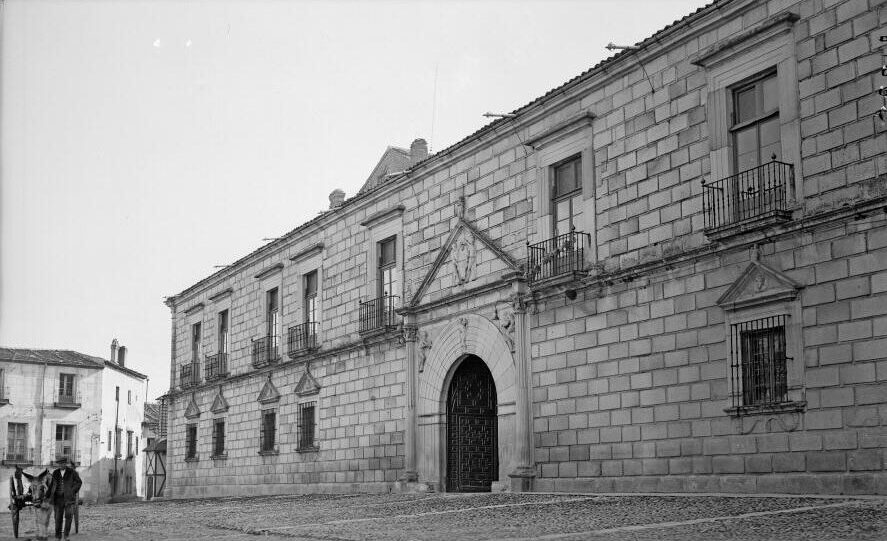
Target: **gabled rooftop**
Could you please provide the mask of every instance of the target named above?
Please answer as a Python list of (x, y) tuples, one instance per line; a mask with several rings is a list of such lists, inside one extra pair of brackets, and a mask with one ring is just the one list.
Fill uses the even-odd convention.
[(104, 359), (70, 350), (35, 349), (23, 348), (0, 348), (0, 361), (50, 365), (55, 366), (66, 366), (93, 369), (101, 369), (108, 367), (141, 379), (147, 379), (147, 376), (129, 368), (123, 367)]

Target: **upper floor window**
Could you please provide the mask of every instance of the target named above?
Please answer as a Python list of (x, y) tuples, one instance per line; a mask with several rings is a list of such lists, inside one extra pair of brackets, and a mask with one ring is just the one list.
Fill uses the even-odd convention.
[(58, 458), (65, 457), (77, 461), (74, 452), (74, 425), (61, 425), (56, 425), (55, 443), (56, 441), (56, 457)]
[(109, 453), (112, 449), (112, 442), (113, 436), (112, 438), (112, 433), (109, 429), (108, 433), (107, 446), (107, 450)]
[(749, 170), (774, 160), (782, 161), (782, 149), (780, 139), (779, 95), (776, 71), (770, 71), (744, 82), (731, 89), (733, 106), (731, 127), (734, 155), (734, 174)]
[(27, 441), (28, 425), (25, 423), (8, 423), (8, 444), (7, 453), (4, 460), (22, 462), (31, 458), (27, 446)]
[(582, 212), (582, 186), (581, 157), (577, 156), (552, 166), (552, 205), (555, 236), (568, 233), (575, 229), (582, 229), (577, 226), (581, 223), (580, 219)]
[(72, 402), (74, 398), (74, 388), (75, 374), (60, 374), (59, 385), (59, 402), (71, 401)]
[(378, 265), (379, 287), (379, 297), (385, 297), (396, 295), (397, 284), (396, 269), (397, 258), (396, 257), (396, 236), (392, 236), (379, 242), (378, 247), (379, 260)]
[(229, 311), (226, 309), (218, 313), (218, 353), (228, 353), (229, 343)]
[(115, 428), (115, 456), (121, 456), (122, 436), (122, 428)]
[(132, 457), (134, 454), (133, 442), (134, 436), (134, 432), (130, 430), (127, 430), (127, 457)]
[(132, 403), (132, 395), (131, 390), (128, 390), (127, 393), (127, 403), (131, 405)]
[(271, 346), (275, 349), (278, 345), (279, 306), (278, 293), (278, 288), (274, 287), (266, 293), (266, 335), (271, 338)]
[(192, 362), (199, 362), (201, 354), (201, 323), (197, 322), (192, 325)]
[[(317, 303), (318, 275), (316, 270), (309, 273), (304, 276), (304, 297), (305, 323), (313, 324), (317, 322)], [(308, 332), (312, 332), (311, 328)]]

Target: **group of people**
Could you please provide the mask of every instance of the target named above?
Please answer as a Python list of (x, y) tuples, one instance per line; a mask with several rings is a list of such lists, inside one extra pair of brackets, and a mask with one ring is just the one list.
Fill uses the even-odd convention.
[[(23, 472), (22, 468), (17, 465), (14, 473), (9, 482), (10, 490), (10, 503), (9, 508), (12, 514), (14, 536), (18, 539), (19, 513), (26, 505), (30, 504), (36, 507), (50, 506), (54, 509), (55, 523), (55, 539), (62, 539), (62, 522), (64, 517), (64, 540), (68, 539), (70, 532), (74, 509), (78, 502), (78, 495), (82, 482), (71, 458), (64, 458), (57, 461), (58, 468), (52, 472), (51, 479), (45, 493), (35, 494), (30, 481), (34, 478)], [(22, 480), (23, 475), (28, 478), (29, 482), (27, 489)]]

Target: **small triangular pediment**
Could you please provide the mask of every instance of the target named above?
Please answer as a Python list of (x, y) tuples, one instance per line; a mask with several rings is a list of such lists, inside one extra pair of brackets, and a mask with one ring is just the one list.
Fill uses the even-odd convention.
[(778, 271), (759, 261), (753, 261), (722, 296), (718, 299), (717, 304), (726, 309), (735, 309), (762, 304), (794, 299), (801, 287), (782, 272)]
[(265, 404), (278, 401), (280, 397), (280, 394), (270, 378), (269, 378), (264, 385), (259, 394), (257, 399), (259, 403)]
[(200, 416), (201, 412), (196, 402), (194, 393), (192, 394), (188, 405), (185, 411), (185, 417), (189, 419), (196, 418)]
[(491, 239), (463, 218), (459, 218), (457, 225), (450, 233), (440, 249), (437, 257), (426, 273), (419, 286), (410, 298), (408, 306), (417, 306), (442, 267), (452, 264), (457, 283), (462, 286), (474, 279), (475, 267), (477, 263), (478, 250), (485, 248), (494, 254), (494, 258), (500, 260), (509, 271), (517, 271), (519, 267), (517, 262)]
[(296, 387), (295, 394), (301, 397), (318, 394), (321, 388), (321, 387), (317, 381), (310, 372), (306, 371), (303, 375)]
[(222, 394), (222, 389), (220, 387), (212, 403), (211, 410), (215, 414), (227, 412), (229, 406), (226, 400)]

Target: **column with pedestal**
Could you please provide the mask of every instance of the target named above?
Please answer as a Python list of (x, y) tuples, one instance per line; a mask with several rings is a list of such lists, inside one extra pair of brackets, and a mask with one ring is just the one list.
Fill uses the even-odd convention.
[(406, 380), (405, 384), (406, 406), (406, 414), (404, 430), (404, 472), (397, 481), (403, 483), (414, 483), (418, 480), (416, 460), (416, 349), (418, 330), (415, 324), (408, 323), (404, 327), (404, 334), (406, 350)]
[(514, 357), (516, 381), (516, 418), (515, 447), (517, 464), (513, 472), (509, 474), (511, 481), (511, 491), (516, 492), (533, 491), (536, 472), (533, 455), (532, 426), (532, 409), (530, 387), (530, 356), (527, 309), (526, 302), (523, 296), (525, 292), (525, 284), (521, 281), (517, 281), (514, 286), (512, 298), (512, 305), (514, 313), (515, 331), (515, 353)]

